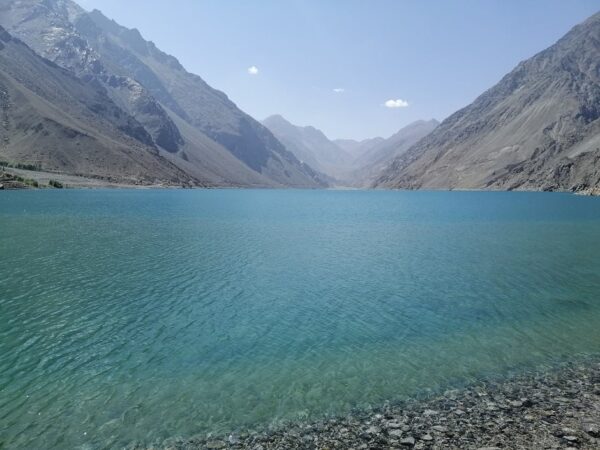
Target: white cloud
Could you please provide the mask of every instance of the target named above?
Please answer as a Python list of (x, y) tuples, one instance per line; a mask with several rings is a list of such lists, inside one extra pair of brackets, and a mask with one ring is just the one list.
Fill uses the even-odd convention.
[(345, 89), (343, 88), (335, 88), (334, 87), (333, 92), (338, 93), (344, 93), (345, 91)]
[(402, 108), (410, 106), (408, 105), (410, 104), (406, 101), (401, 99), (389, 99), (391, 100), (387, 100), (384, 104), (385, 107), (390, 108)]
[(251, 75), (257, 75), (259, 72), (259, 68), (253, 65), (247, 69), (247, 72)]

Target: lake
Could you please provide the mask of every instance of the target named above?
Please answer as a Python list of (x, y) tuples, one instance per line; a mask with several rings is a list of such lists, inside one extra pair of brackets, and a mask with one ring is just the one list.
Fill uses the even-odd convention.
[(600, 198), (551, 193), (250, 190), (43, 190), (0, 192), (0, 448), (113, 448), (137, 441), (148, 443), (173, 436), (261, 427), (284, 420), (317, 417), (495, 377), (536, 369), (600, 351)]

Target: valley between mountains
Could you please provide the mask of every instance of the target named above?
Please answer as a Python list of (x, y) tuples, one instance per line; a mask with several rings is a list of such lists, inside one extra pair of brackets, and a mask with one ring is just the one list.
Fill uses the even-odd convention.
[(391, 136), (363, 140), (331, 139), (314, 126), (297, 126), (278, 114), (259, 121), (239, 109), (224, 93), (209, 86), (201, 77), (186, 70), (175, 57), (160, 50), (136, 29), (125, 28), (96, 10), (88, 12), (71, 0), (0, 0), (0, 161), (5, 170), (29, 168), (26, 175), (35, 178), (68, 177), (70, 186), (100, 185), (275, 188), (344, 188), (538, 190), (595, 193), (600, 189), (600, 12), (578, 25), (552, 46), (523, 62), (473, 102), (440, 122), (434, 119), (420, 120), (401, 128)]

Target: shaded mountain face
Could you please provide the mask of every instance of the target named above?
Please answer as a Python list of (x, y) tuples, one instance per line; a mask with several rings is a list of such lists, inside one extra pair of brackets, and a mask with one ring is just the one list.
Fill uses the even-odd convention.
[(0, 0), (0, 23), (43, 56), (63, 67), (71, 70), (88, 83), (102, 86), (115, 103), (134, 117), (144, 128), (154, 144), (167, 158), (198, 179), (214, 184), (253, 186), (283, 186), (316, 187), (325, 185), (318, 174), (305, 164), (300, 163), (267, 129), (239, 109), (223, 93), (211, 88), (201, 78), (186, 71), (175, 58), (162, 52), (152, 43), (144, 40), (137, 30), (130, 30), (103, 16), (99, 11), (87, 12), (70, 0)]
[(115, 104), (104, 91), (84, 82), (66, 70), (37, 55), (32, 49), (0, 27), (0, 105), (2, 117), (0, 123), (0, 160), (32, 164), (43, 170), (82, 175), (135, 184), (167, 183), (172, 184), (187, 184), (193, 181), (184, 172), (162, 157), (154, 146), (150, 137), (139, 123)]
[(73, 23), (86, 16), (86, 12), (74, 3), (57, 0), (45, 1), (26, 1), (18, 2), (1, 0), (0, 5), (0, 22), (42, 56), (73, 72), (85, 80), (105, 87), (109, 96), (121, 107), (135, 117), (152, 137), (153, 143), (170, 152), (177, 151), (183, 141), (177, 129), (161, 106), (149, 93), (145, 88), (133, 79), (125, 76), (117, 75), (106, 68), (100, 56), (77, 31)]
[(376, 186), (399, 188), (429, 188), (452, 189), (458, 188), (491, 189), (562, 190), (577, 191), (599, 188), (600, 181), (600, 12), (574, 28), (554, 45), (520, 64), (496, 85), (476, 99), (473, 103), (442, 122), (437, 129), (396, 159), (376, 181)]
[(305, 162), (315, 169), (324, 173), (333, 178), (341, 178), (348, 170), (351, 166), (353, 159), (351, 155), (327, 138), (323, 132), (311, 126), (302, 127), (294, 125), (286, 120), (280, 115), (274, 115), (269, 117), (262, 122), (277, 138), (290, 151), (299, 159)]

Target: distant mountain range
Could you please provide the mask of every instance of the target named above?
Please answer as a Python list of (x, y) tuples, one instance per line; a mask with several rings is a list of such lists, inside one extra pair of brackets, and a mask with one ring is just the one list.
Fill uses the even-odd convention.
[(396, 159), (377, 179), (375, 185), (379, 187), (416, 189), (424, 188), (447, 189), (549, 190), (586, 191), (600, 188), (600, 12), (576, 26), (554, 45), (520, 64), (496, 85), (476, 99), (473, 103), (444, 120), (434, 131)]
[(326, 137), (322, 131), (314, 127), (310, 126), (300, 127), (289, 122), (280, 115), (274, 115), (269, 117), (262, 122), (298, 159), (305, 162), (317, 170), (334, 178), (341, 178), (348, 170), (351, 167), (353, 159), (352, 155), (344, 150)]
[(311, 126), (295, 126), (280, 115), (273, 115), (262, 121), (282, 143), (300, 159), (330, 177), (331, 183), (345, 186), (364, 187), (369, 185), (392, 160), (432, 131), (440, 123), (435, 120), (425, 121), (421, 120), (414, 122), (403, 128), (388, 139), (380, 138), (373, 138), (362, 141), (346, 140), (330, 141), (323, 132)]
[(409, 124), (387, 139), (376, 142), (369, 146), (363, 146), (361, 153), (358, 155), (354, 162), (355, 169), (353, 178), (361, 180), (361, 183), (368, 185), (372, 183), (391, 162), (395, 158), (400, 156), (411, 147), (433, 131), (439, 124), (438, 120), (432, 119), (430, 120), (419, 120)]
[[(290, 152), (261, 124), (240, 110), (222, 93), (212, 88), (199, 77), (186, 71), (175, 58), (160, 51), (154, 44), (143, 39), (139, 31), (125, 28), (106, 18), (98, 11), (86, 12), (71, 0), (0, 0), (0, 23), (9, 33), (23, 41), (40, 55), (73, 73), (91, 87), (103, 91), (112, 102), (111, 109), (116, 105), (135, 127), (127, 131), (129, 136), (158, 153), (170, 168), (173, 164), (202, 185), (323, 187), (327, 183), (306, 164), (302, 163)], [(85, 174), (96, 172), (92, 159), (88, 167), (79, 166), (80, 171)], [(32, 149), (26, 157), (36, 160), (44, 160)], [(96, 114), (99, 121), (105, 120), (105, 111), (97, 109)], [(123, 169), (114, 176), (134, 175)], [(48, 112), (42, 119), (55, 120), (53, 113)], [(61, 167), (58, 157), (52, 168)], [(69, 165), (62, 165), (62, 170), (71, 171)], [(40, 73), (40, 85), (44, 80), (44, 74)]]

